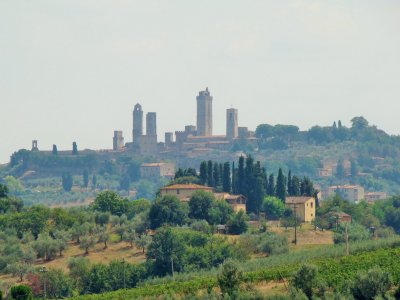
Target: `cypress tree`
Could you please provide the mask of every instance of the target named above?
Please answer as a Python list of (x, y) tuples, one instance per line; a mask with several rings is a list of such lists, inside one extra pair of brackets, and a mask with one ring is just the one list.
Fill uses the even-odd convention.
[(297, 196), (301, 195), (300, 190), (300, 179), (296, 176), (295, 175), (293, 176), (291, 182), (292, 180), (292, 192), (291, 196)]
[(243, 156), (240, 156), (239, 161), (237, 181), (238, 191), (239, 194), (245, 195), (246, 186), (245, 177), (244, 158)]
[(221, 184), (220, 183), (220, 178), (219, 165), (216, 161), (214, 164), (213, 171), (213, 177), (214, 187), (218, 188)]
[(281, 168), (280, 167), (278, 174), (276, 188), (276, 196), (284, 202), (285, 202), (286, 196), (286, 180), (284, 176)]
[(258, 216), (262, 203), (262, 202), (265, 196), (265, 190), (264, 186), (265, 178), (265, 172), (263, 168), (261, 168), (261, 164), (258, 160), (254, 168), (254, 173), (253, 178), (255, 178), (254, 183), (253, 194), (252, 196), (254, 200), (253, 202), (253, 206), (251, 211), (257, 214)]
[(235, 167), (235, 162), (232, 162), (232, 185), (231, 183), (232, 188), (232, 192), (235, 194), (239, 193), (238, 192), (238, 188), (237, 175), (238, 171)]
[(210, 160), (209, 159), (207, 166), (207, 174), (208, 172), (207, 179), (207, 184), (209, 187), (213, 187), (214, 186), (213, 173), (213, 162)]
[(92, 189), (96, 189), (97, 185), (97, 177), (94, 173), (92, 179)]
[(54, 155), (58, 155), (58, 152), (57, 145), (53, 144), (52, 153)]
[(288, 174), (287, 187), (288, 195), (291, 196), (293, 195), (293, 191), (292, 180), (291, 170), (289, 170)]
[(200, 181), (202, 185), (205, 185), (207, 182), (208, 175), (207, 168), (207, 163), (206, 161), (202, 161), (200, 165)]
[(345, 176), (346, 175), (345, 172), (344, 164), (342, 159), (339, 159), (337, 163), (336, 172), (336, 177), (340, 179), (343, 179)]
[(72, 153), (73, 155), (77, 155), (78, 153), (77, 143), (75, 142), (73, 142), (73, 143), (72, 147), (73, 145)]
[(255, 169), (253, 157), (249, 155), (246, 159), (245, 166), (245, 183), (246, 187), (244, 193), (243, 193), (247, 198), (246, 206), (246, 210), (249, 212), (253, 212), (255, 211), (256, 203), (255, 205), (256, 198), (254, 194), (255, 188)]
[(301, 195), (304, 196), (310, 196), (310, 197), (314, 195), (315, 189), (314, 189), (312, 181), (307, 177), (304, 177), (301, 183)]
[(83, 173), (83, 185), (86, 189), (88, 187), (89, 181), (89, 174), (88, 170), (85, 170)]
[(221, 162), (219, 165), (219, 172), (220, 178), (219, 180), (222, 186), (223, 176), (223, 165)]
[(229, 162), (225, 162), (223, 166), (223, 181), (222, 183), (223, 187), (223, 191), (229, 193), (231, 192), (231, 175), (230, 164)]
[(269, 177), (268, 182), (267, 195), (270, 196), (275, 196), (275, 182), (274, 175), (271, 173)]

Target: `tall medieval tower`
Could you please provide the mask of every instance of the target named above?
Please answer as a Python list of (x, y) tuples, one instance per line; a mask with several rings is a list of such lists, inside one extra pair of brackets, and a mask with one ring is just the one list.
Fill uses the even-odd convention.
[(238, 110), (233, 108), (231, 108), (226, 110), (226, 135), (227, 139), (231, 140), (238, 137)]
[(156, 112), (148, 112), (146, 115), (146, 135), (149, 136), (155, 136), (157, 135), (156, 116)]
[(134, 106), (133, 115), (133, 129), (132, 134), (133, 142), (137, 142), (137, 141), (143, 134), (143, 113), (141, 105), (138, 103)]
[(210, 93), (207, 87), (205, 91), (200, 91), (198, 96), (196, 97), (197, 101), (197, 136), (212, 136), (212, 102), (213, 98)]

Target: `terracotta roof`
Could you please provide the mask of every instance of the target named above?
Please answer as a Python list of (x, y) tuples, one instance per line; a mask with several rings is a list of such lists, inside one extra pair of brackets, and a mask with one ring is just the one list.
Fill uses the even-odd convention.
[(161, 166), (166, 164), (164, 163), (146, 163), (148, 164), (143, 164), (140, 166), (145, 167), (156, 167)]
[(332, 214), (339, 217), (352, 217), (350, 215), (343, 212), (333, 212)]
[(296, 197), (287, 197), (285, 203), (288, 204), (302, 204), (306, 202), (311, 199), (315, 199), (313, 197), (305, 196), (300, 196)]
[(190, 184), (175, 184), (170, 186), (166, 186), (160, 189), (163, 190), (167, 190), (182, 189), (182, 190), (186, 189), (203, 190), (208, 190), (212, 191), (213, 189), (212, 187), (202, 186), (204, 185)]

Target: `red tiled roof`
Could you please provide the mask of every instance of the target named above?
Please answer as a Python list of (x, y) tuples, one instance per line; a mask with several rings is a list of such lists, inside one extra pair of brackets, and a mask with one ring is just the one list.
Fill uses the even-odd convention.
[(306, 202), (311, 199), (313, 199), (313, 197), (305, 196), (300, 196), (296, 197), (287, 197), (285, 201), (286, 204), (302, 204)]
[(213, 189), (212, 187), (202, 186), (204, 185), (190, 184), (175, 184), (170, 186), (166, 186), (160, 189), (162, 190), (166, 190), (183, 189), (181, 190), (188, 189), (203, 190), (207, 190), (212, 191)]

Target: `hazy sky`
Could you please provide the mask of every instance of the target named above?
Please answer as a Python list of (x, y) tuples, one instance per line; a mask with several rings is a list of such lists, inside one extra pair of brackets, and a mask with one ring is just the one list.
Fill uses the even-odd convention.
[(145, 112), (157, 111), (159, 136), (162, 140), (165, 131), (182, 130), (185, 124), (196, 124), (196, 94), (207, 86), (214, 98), (214, 133), (225, 133), (225, 109), (232, 106), (239, 109), (239, 125), (254, 129), (259, 123), (282, 124), (294, 124), (305, 130), (315, 124), (328, 125), (340, 118), (347, 126), (353, 116), (363, 115), (373, 124), (393, 134), (400, 134), (400, 0), (381, 1), (246, 0), (157, 1), (93, 0), (0, 0), (0, 163), (6, 162), (13, 151), (22, 148), (30, 148), (32, 139), (38, 139), (40, 149), (51, 149), (52, 144), (57, 144), (59, 149), (71, 148), (72, 141), (77, 141), (79, 148), (112, 148), (113, 129), (124, 130), (125, 141), (131, 141), (132, 107), (140, 101)]

